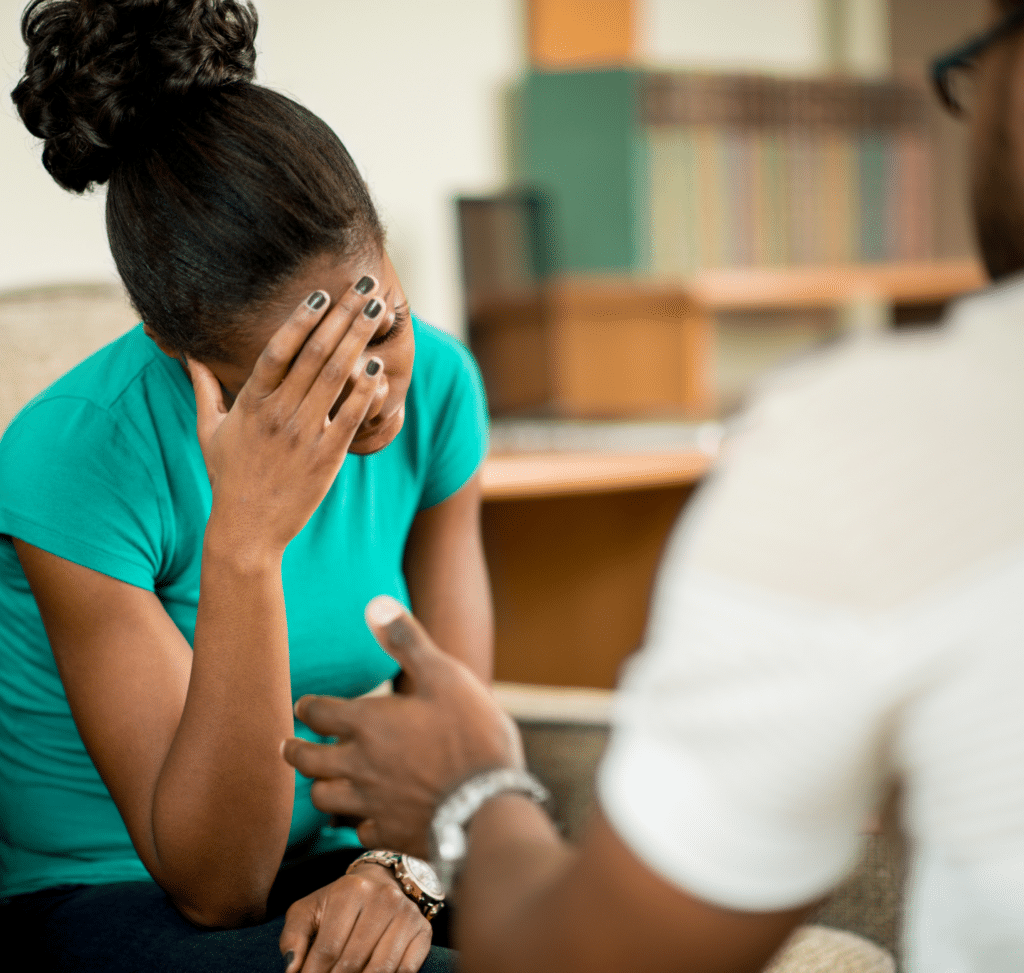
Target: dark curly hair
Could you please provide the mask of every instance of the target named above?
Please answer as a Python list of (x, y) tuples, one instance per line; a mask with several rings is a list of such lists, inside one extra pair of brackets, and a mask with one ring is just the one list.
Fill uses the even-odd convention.
[(343, 144), (322, 120), (287, 97), (254, 83), (256, 12), (247, 0), (33, 0), (24, 12), (21, 31), (28, 47), (25, 74), (11, 95), (29, 132), (44, 140), (43, 165), (60, 185), (77, 193), (107, 182), (107, 231), (115, 263), (138, 313), (167, 344), (200, 360), (230, 360), (249, 319), (305, 261), (329, 251), (345, 258), (383, 246), (383, 231), (369, 192)]

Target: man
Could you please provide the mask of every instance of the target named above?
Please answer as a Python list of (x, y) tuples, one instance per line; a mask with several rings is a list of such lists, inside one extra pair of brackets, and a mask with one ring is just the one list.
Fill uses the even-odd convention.
[[(960, 304), (938, 333), (849, 345), (829, 360), (789, 371), (750, 413), (744, 430), (666, 551), (645, 647), (624, 674), (610, 744), (599, 774), (599, 810), (577, 851), (563, 844), (521, 777), (486, 772), (522, 766), (517, 737), (488, 694), (467, 672), (433, 648), (420, 626), (389, 598), (370, 602), (367, 623), (406, 671), (402, 695), (372, 700), (303, 699), (296, 712), (313, 730), (339, 738), (333, 747), (287, 741), (284, 756), (316, 782), (312, 796), (320, 808), (359, 817), (363, 843), (433, 857), (442, 870), (457, 869), (457, 938), (469, 973), (756, 971), (856, 860), (861, 826), (899, 783), (901, 819), (913, 852), (905, 932), (907, 969), (932, 973), (1024, 971), (1024, 502), (1024, 281), (1011, 278)], [(1024, 3), (1002, 3), (991, 31), (937, 64), (939, 86), (952, 100), (954, 74), (975, 68), (976, 107), (972, 119), (973, 200), (981, 249), (994, 280), (1024, 270)], [(285, 935), (302, 936), (301, 916)]]

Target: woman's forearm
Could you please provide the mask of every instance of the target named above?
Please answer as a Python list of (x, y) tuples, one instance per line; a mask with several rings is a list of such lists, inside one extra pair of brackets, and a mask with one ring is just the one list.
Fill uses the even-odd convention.
[(279, 756), (279, 742), (293, 731), (286, 616), (281, 579), (280, 554), (257, 551), (239, 544), (211, 520), (205, 541), (191, 676), (182, 716), (167, 753), (153, 799), (152, 835), (160, 882), (188, 918), (204, 926), (234, 926), (259, 917), (286, 846), (294, 797), (294, 774)]

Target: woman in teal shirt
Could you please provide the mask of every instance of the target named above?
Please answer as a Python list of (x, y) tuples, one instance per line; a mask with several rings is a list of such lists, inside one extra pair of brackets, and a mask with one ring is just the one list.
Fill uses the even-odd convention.
[[(398, 673), (362, 624), (362, 607), (382, 591), (408, 602), (440, 645), (488, 680), (492, 637), (489, 595), (479, 533), (479, 466), (486, 449), (486, 419), (478, 374), (463, 346), (411, 315), (368, 192), (344, 147), (323, 121), (280, 94), (253, 84), (255, 13), (231, 0), (36, 0), (22, 22), (30, 55), (14, 99), (29, 129), (45, 140), (44, 163), (57, 182), (75, 191), (106, 182), (108, 234), (118, 270), (144, 323), (79, 366), (23, 409), (0, 445), (0, 915), (40, 951), (39, 965), (62, 970), (281, 970), (276, 943), (285, 907), (304, 895), (331, 902), (330, 921), (305, 956), (285, 957), (287, 968), (415, 970), (430, 949), (430, 925), (387, 868), (367, 862), (343, 874), (358, 852), (352, 832), (328, 825), (278, 751), (295, 729), (292, 701), (306, 692), (360, 695)], [(443, 969), (444, 953), (435, 948), (426, 962)]]

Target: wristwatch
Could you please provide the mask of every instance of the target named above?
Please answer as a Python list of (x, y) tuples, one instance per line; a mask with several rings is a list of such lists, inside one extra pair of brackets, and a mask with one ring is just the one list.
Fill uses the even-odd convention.
[(432, 864), (444, 893), (448, 894), (465, 860), (468, 850), (466, 828), (471, 819), (486, 802), (504, 792), (521, 793), (542, 805), (547, 805), (551, 794), (535, 777), (525, 771), (511, 768), (498, 768), (475, 775), (454, 789), (438, 806), (432, 819), (429, 836)]
[(353, 861), (346, 870), (346, 874), (351, 873), (357, 865), (366, 862), (373, 863), (392, 870), (403, 891), (415, 902), (428, 920), (432, 920), (444, 904), (445, 892), (435, 872), (427, 862), (411, 856), (381, 849), (366, 851)]

